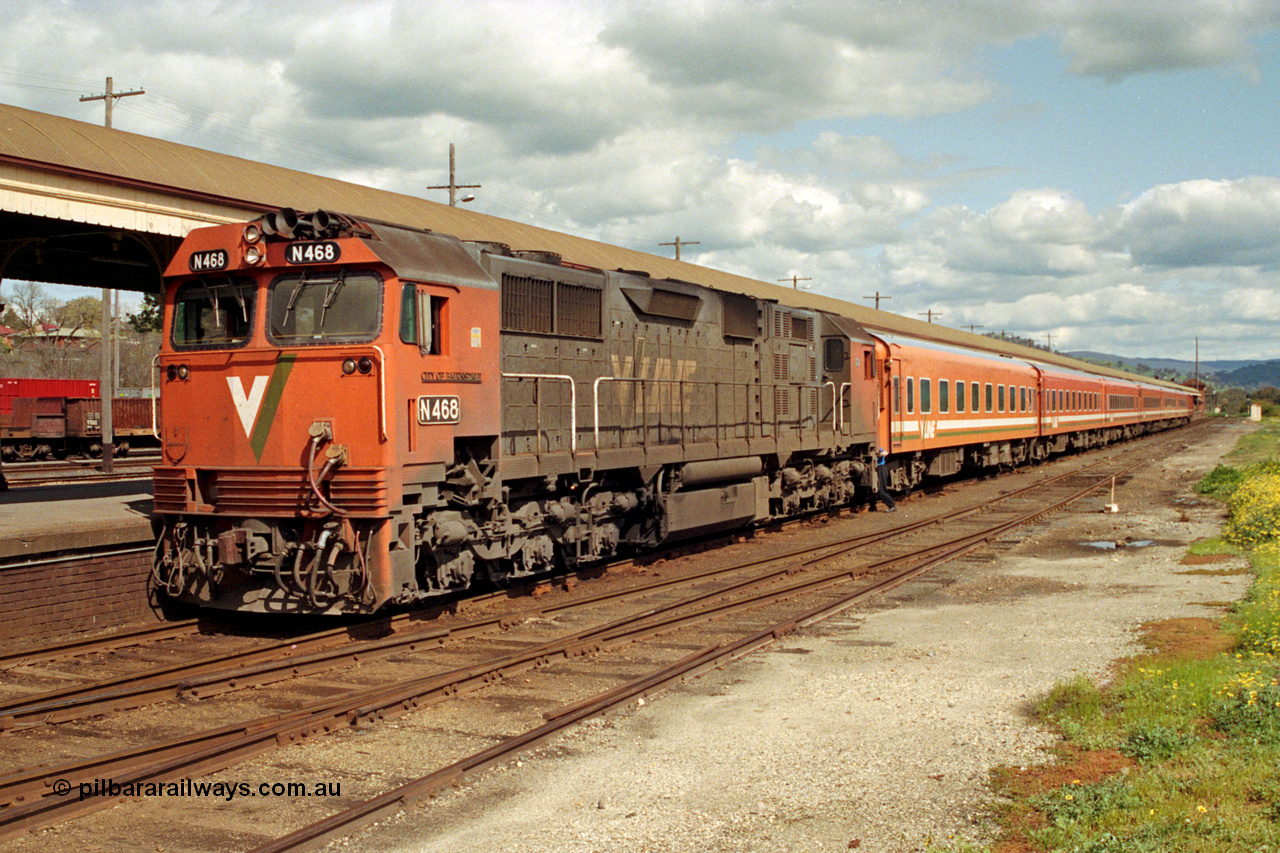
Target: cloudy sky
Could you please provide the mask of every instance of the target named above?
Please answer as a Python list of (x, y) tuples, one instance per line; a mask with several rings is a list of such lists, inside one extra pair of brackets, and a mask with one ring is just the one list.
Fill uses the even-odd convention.
[(146, 94), (117, 102), (116, 128), (443, 201), (449, 142), (458, 144), (458, 182), (481, 184), (474, 207), (484, 212), (659, 254), (679, 235), (683, 259), (769, 281), (798, 276), (820, 293), (865, 304), (874, 293), (892, 297), (880, 307), (912, 317), (931, 310), (941, 324), (1052, 340), (1053, 348), (1191, 359), (1198, 336), (1202, 360), (1280, 357), (1280, 0), (815, 0), (811, 2), (641, 2), (626, 0), (306, 2), (1, 0), (0, 101), (100, 123), (103, 103), (79, 103), (113, 76), (117, 90), (146, 88)]

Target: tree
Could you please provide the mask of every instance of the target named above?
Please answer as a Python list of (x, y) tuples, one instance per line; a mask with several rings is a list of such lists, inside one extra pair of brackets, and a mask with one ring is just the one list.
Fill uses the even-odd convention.
[(15, 283), (7, 304), (16, 314), (21, 330), (30, 331), (36, 329), (39, 324), (46, 322), (50, 319), (52, 304), (44, 290), (37, 282), (21, 281)]
[(97, 329), (100, 324), (102, 308), (102, 303), (100, 298), (84, 296), (59, 304), (55, 303), (52, 313), (54, 319), (62, 328)]
[(163, 305), (160, 294), (152, 292), (148, 292), (144, 294), (143, 302), (137, 313), (127, 313), (126, 319), (135, 332), (141, 334), (160, 330), (163, 316)]

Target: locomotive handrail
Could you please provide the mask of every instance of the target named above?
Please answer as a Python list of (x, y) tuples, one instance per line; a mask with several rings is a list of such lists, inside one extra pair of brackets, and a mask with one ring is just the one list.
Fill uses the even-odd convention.
[[(644, 383), (674, 384), (680, 386), (682, 390), (679, 414), (681, 431), (685, 428), (684, 413), (684, 397), (683, 390), (686, 385), (712, 385), (716, 391), (715, 405), (717, 410), (717, 430), (719, 430), (718, 418), (719, 414), (719, 391), (722, 386), (734, 387), (750, 389), (754, 386), (750, 383), (727, 383), (715, 380), (665, 379), (643, 377), (624, 377), (602, 376), (596, 378), (593, 383), (593, 436), (596, 449), (600, 450), (600, 386), (602, 382), (630, 382), (642, 384), (642, 394)], [(775, 408), (773, 426), (775, 433), (780, 429)], [(802, 421), (797, 419), (797, 430), (803, 430)], [(816, 432), (818, 420), (815, 414), (813, 418)], [(793, 386), (787, 386), (790, 391)]]
[(158, 364), (161, 354), (157, 353), (152, 360), (150, 380), (151, 397), (152, 430), (153, 436), (158, 442), (161, 438), (158, 431), (157, 398), (158, 400), (157, 378)]
[[(566, 381), (570, 384), (571, 400), (570, 406), (571, 418), (570, 434), (571, 442), (571, 452), (576, 453), (576, 382), (572, 376), (560, 374), (505, 373), (501, 374), (502, 378), (527, 379), (539, 380), (544, 379)], [(538, 408), (539, 418), (539, 426), (538, 431), (540, 436), (542, 431), (540, 419), (541, 407), (539, 402)]]
[(837, 425), (837, 412), (841, 409), (839, 396), (834, 381), (830, 381), (823, 383), (822, 387), (831, 386), (833, 394), (832, 426), (833, 434), (839, 434), (839, 429)]
[(377, 352), (379, 356), (379, 360), (378, 371), (379, 375), (380, 429), (380, 436), (383, 441), (387, 440), (387, 430), (385, 380), (385, 355), (381, 348), (374, 344), (368, 345)]

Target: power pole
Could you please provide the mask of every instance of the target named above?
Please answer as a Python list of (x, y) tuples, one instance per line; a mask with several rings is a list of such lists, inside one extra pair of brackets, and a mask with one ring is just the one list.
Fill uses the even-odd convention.
[(976, 328), (981, 328), (985, 327), (981, 324), (969, 324), (968, 327), (971, 333), (976, 333)]
[(113, 92), (113, 77), (106, 77), (105, 94), (93, 96), (83, 96), (79, 97), (80, 102), (86, 102), (100, 100), (105, 102), (105, 116), (104, 127), (112, 129), (112, 115), (115, 101), (123, 97), (145, 94), (145, 90), (140, 89), (126, 92)]
[(679, 261), (681, 258), (680, 250), (682, 246), (695, 245), (701, 244), (699, 241), (681, 241), (680, 237), (677, 235), (674, 242), (659, 243), (660, 246), (675, 246), (675, 260)]
[(893, 297), (886, 295), (883, 296), (877, 291), (874, 296), (863, 296), (862, 299), (872, 300), (873, 298), (875, 304), (874, 306), (876, 310), (879, 310), (879, 304), (881, 299), (890, 299)]
[(776, 281), (785, 282), (789, 281), (793, 283), (793, 289), (798, 289), (798, 281), (811, 281), (811, 278), (802, 278), (797, 275), (793, 275), (792, 277), (779, 279)]
[(929, 323), (932, 323), (934, 316), (942, 316), (942, 312), (936, 312), (932, 310), (928, 310), (927, 312), (918, 312), (918, 316), (927, 316)]
[[(114, 331), (113, 290), (103, 287), (100, 338), (101, 361), (100, 378), (100, 390), (101, 412), (100, 417), (102, 453), (101, 470), (108, 474), (113, 473), (114, 438), (112, 405), (116, 395), (116, 345)], [(79, 100), (83, 102), (102, 100), (105, 105), (104, 127), (112, 129), (112, 118), (115, 101), (123, 97), (146, 94), (142, 89), (118, 93), (114, 91), (113, 77), (106, 77), (105, 94), (94, 96), (81, 96)]]
[(1052, 352), (1052, 333), (1045, 333), (1047, 341), (1047, 347), (1048, 351)]
[[(447, 189), (449, 193), (449, 206), (455, 207), (458, 201), (457, 194), (457, 189), (478, 189), (482, 185), (457, 185), (455, 178), (455, 144), (449, 143), (449, 184), (443, 185), (430, 186), (426, 189)], [(474, 195), (468, 194), (460, 200), (464, 202), (474, 201)]]

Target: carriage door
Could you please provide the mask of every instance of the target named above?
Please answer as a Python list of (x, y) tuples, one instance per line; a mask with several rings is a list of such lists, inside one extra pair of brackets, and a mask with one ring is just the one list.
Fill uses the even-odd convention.
[(902, 386), (902, 368), (900, 359), (895, 358), (890, 360), (891, 434), (892, 450), (898, 450), (902, 445), (905, 428), (904, 420), (905, 416), (904, 390)]

